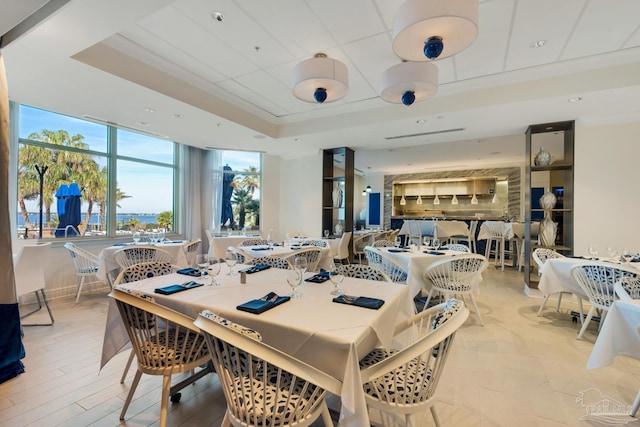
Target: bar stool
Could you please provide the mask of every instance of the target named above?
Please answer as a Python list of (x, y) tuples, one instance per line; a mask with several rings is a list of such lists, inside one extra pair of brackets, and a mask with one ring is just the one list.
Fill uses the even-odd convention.
[[(487, 221), (481, 226), (485, 229), (487, 244), (486, 242), (485, 255), (488, 261), (493, 254), (495, 264), (498, 265), (498, 258), (502, 270), (504, 270), (504, 262), (505, 254), (514, 255), (513, 248), (513, 244), (508, 251), (506, 248), (506, 241), (510, 240), (513, 236), (513, 232), (511, 228), (507, 226), (505, 222), (499, 221)], [(495, 241), (495, 249), (492, 249), (492, 245)]]

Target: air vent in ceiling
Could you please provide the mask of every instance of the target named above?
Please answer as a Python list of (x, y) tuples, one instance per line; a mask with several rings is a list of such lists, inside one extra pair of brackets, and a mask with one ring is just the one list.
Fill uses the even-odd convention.
[(449, 129), (436, 131), (426, 132), (413, 134), (401, 135), (389, 137), (385, 137), (386, 140), (393, 140), (398, 139), (415, 137), (433, 135), (447, 133), (463, 131), (467, 128), (452, 128), (454, 129)]

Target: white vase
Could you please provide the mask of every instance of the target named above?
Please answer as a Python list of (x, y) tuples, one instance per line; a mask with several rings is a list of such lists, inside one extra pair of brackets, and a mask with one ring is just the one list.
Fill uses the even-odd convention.
[(557, 224), (550, 219), (549, 215), (545, 214), (545, 218), (543, 220), (540, 224), (539, 229), (539, 236), (540, 242), (542, 246), (555, 246), (555, 242), (557, 234)]
[(336, 208), (340, 208), (342, 204), (342, 199), (343, 193), (339, 183), (335, 182), (334, 188), (332, 194), (333, 207)]
[(545, 210), (550, 210), (554, 208), (556, 204), (557, 200), (557, 199), (554, 193), (552, 192), (547, 188), (543, 194), (539, 199), (540, 207)]
[(549, 165), (551, 161), (551, 157), (549, 152), (544, 149), (544, 147), (540, 147), (539, 151), (534, 158), (534, 165), (538, 167), (548, 166)]

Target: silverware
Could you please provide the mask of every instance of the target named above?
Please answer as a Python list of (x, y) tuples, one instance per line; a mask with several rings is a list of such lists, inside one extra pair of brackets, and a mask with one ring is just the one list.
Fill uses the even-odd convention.
[(351, 304), (355, 302), (358, 297), (356, 296), (352, 296), (344, 294), (342, 296), (343, 301), (348, 304)]

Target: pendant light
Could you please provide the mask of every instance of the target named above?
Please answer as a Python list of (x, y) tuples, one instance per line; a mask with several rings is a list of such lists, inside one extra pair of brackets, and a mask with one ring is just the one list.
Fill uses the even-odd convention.
[(310, 103), (329, 103), (343, 98), (348, 92), (348, 71), (346, 66), (341, 62), (337, 60), (329, 58), (323, 53), (318, 53), (312, 58), (298, 63), (294, 68), (294, 82), (293, 93), (297, 98)]
[(473, 196), (471, 200), (471, 204), (476, 205), (478, 204), (478, 200), (476, 196), (476, 182), (474, 179), (473, 184), (474, 190), (473, 192)]
[(494, 193), (493, 200), (492, 198), (492, 203), (495, 204), (499, 203), (499, 199), (497, 193)]
[(457, 205), (459, 203), (456, 195), (454, 194), (451, 202), (453, 205)]
[(402, 206), (406, 205), (406, 200), (403, 194), (400, 201), (400, 205), (404, 205)]
[(433, 203), (435, 205), (439, 205), (440, 203), (440, 201), (437, 192), (437, 184), (434, 183), (434, 191), (435, 195)]
[(419, 195), (416, 201), (416, 204), (420, 205), (424, 204), (423, 203), (421, 196)]

